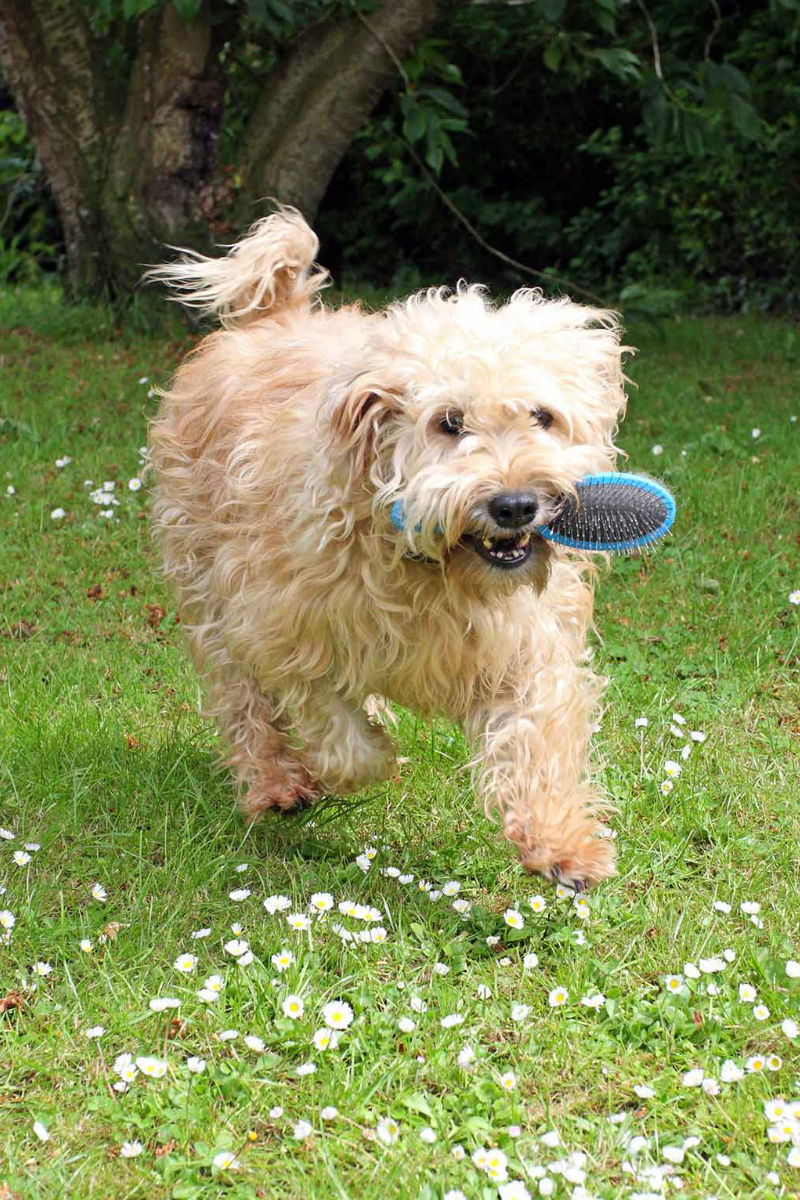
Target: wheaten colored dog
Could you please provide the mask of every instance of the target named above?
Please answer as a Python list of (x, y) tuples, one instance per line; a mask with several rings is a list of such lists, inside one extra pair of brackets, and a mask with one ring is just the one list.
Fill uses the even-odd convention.
[[(241, 808), (252, 819), (271, 809), (291, 811), (326, 793), (348, 793), (392, 774), (396, 750), (386, 730), (364, 712), (374, 693), (426, 714), (442, 713), (462, 724), (475, 750), (476, 785), (487, 811), (497, 810), (527, 869), (581, 885), (613, 873), (613, 846), (599, 820), (602, 806), (587, 777), (587, 752), (603, 681), (589, 669), (586, 639), (592, 616), (591, 567), (582, 557), (554, 548), (535, 533), (566, 488), (586, 473), (614, 467), (616, 423), (625, 405), (619, 333), (613, 314), (523, 290), (496, 308), (478, 286), (423, 292), (373, 315), (354, 307), (329, 310), (316, 299), (326, 273), (312, 270), (318, 241), (298, 212), (285, 209), (259, 222), (223, 259), (192, 255), (152, 273), (173, 285), (180, 299), (219, 316), (223, 328), (207, 337), (181, 367), (151, 430), (152, 459), (156, 477), (155, 521), (196, 664), (206, 679), (210, 712), (218, 718), (244, 791)], [(398, 499), (405, 505), (405, 529), (396, 530), (390, 512)]]

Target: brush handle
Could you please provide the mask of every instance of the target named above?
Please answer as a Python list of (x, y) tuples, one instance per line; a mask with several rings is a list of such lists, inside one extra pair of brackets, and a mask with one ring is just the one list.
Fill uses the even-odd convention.
[[(649, 545), (666, 535), (674, 523), (676, 506), (673, 496), (662, 484), (647, 477), (623, 472), (613, 472), (586, 476), (575, 485), (577, 496), (565, 496), (558, 515), (546, 525), (538, 526), (535, 531), (547, 540), (570, 548), (590, 551), (629, 554)], [(391, 521), (399, 531), (406, 527), (403, 501), (396, 500), (391, 507)]]

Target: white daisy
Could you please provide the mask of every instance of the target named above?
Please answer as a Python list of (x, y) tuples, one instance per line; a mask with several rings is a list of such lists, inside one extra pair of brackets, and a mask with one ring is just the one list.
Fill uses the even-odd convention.
[(396, 1122), (389, 1116), (378, 1121), (376, 1128), (376, 1136), (384, 1145), (391, 1145), (395, 1143), (399, 1135), (399, 1128)]
[(234, 1153), (229, 1150), (224, 1150), (217, 1153), (213, 1159), (213, 1166), (221, 1171), (234, 1170), (238, 1168), (240, 1164)]
[(136, 1058), (136, 1066), (143, 1076), (151, 1078), (161, 1078), (166, 1074), (167, 1068), (167, 1062), (152, 1056), (141, 1056)]
[(304, 1014), (304, 1001), (299, 995), (291, 994), (284, 999), (281, 1005), (284, 1015), (293, 1020), (299, 1019)]
[(271, 956), (271, 961), (273, 965), (278, 972), (282, 972), (290, 967), (295, 961), (295, 957), (289, 949), (284, 949), (279, 952)]
[(732, 1060), (728, 1059), (724, 1061), (720, 1070), (720, 1079), (724, 1082), (731, 1083), (740, 1081), (744, 1076), (744, 1071), (735, 1063)]
[(149, 1007), (152, 1012), (160, 1012), (179, 1007), (181, 1002), (179, 999), (170, 997), (154, 997), (149, 1002)]
[(340, 1030), (347, 1029), (355, 1018), (351, 1007), (348, 1003), (340, 1001), (327, 1003), (323, 1008), (322, 1015), (324, 1023), (330, 1028), (336, 1030)]
[(300, 913), (292, 913), (287, 916), (287, 922), (292, 929), (296, 931), (304, 931), (310, 928), (310, 919), (306, 914)]

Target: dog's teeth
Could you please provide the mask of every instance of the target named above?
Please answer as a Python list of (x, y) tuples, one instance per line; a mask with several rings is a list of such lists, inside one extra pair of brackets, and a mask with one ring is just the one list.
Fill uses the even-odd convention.
[(524, 533), (518, 540), (518, 545), (521, 547), (526, 547), (530, 540), (530, 533)]
[(483, 544), (487, 550), (491, 550), (493, 544), (491, 539), (487, 537), (483, 537)]

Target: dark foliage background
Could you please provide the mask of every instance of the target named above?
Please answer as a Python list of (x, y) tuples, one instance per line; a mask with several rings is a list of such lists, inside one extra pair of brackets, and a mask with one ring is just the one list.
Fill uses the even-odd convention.
[[(649, 305), (723, 311), (790, 310), (797, 307), (800, 272), (796, 219), (800, 206), (800, 0), (737, 0), (733, 3), (659, 0), (648, 7), (638, 0), (537, 0), (512, 4), (499, 0), (444, 5), (430, 36), (398, 72), (396, 90), (387, 93), (338, 168), (316, 219), (326, 261), (339, 281), (403, 290), (465, 276), (508, 289), (529, 281), (485, 251), (443, 203), (440, 188), (491, 245), (541, 271), (555, 273), (608, 298), (647, 296)], [(0, 80), (0, 282), (22, 279), (63, 268), (58, 218), (48, 185), (7, 91)], [(290, 18), (266, 3), (267, 26), (256, 21), (230, 55), (223, 144), (232, 144), (251, 100), (252, 85), (291, 30)]]

